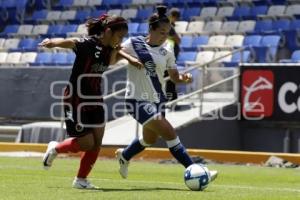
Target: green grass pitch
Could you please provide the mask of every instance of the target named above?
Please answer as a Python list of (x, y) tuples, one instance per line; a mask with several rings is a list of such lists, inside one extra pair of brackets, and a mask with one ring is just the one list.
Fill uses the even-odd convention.
[(169, 200), (197, 199), (210, 200), (242, 200), (246, 199), (257, 200), (281, 200), (288, 199), (293, 200), (300, 199), (300, 170), (296, 169), (282, 169), (253, 166), (219, 165), (209, 165), (209, 169), (217, 169), (220, 173), (215, 182), (211, 183), (205, 191), (197, 192), (188, 190), (184, 183), (183, 178), (184, 168), (178, 164), (158, 164), (157, 162), (135, 161), (132, 162), (129, 169), (129, 178), (126, 180), (121, 179), (117, 171), (119, 166), (115, 160), (98, 159), (94, 169), (90, 175), (90, 181), (101, 188), (101, 190), (80, 190), (71, 188), (72, 181), (77, 171), (79, 160), (78, 158), (59, 158), (55, 160), (52, 168), (48, 171), (43, 170), (41, 163), (41, 158), (22, 158), (0, 157), (0, 199), (3, 200), (63, 200), (82, 199), (86, 200), (99, 199), (146, 200), (150, 199)]

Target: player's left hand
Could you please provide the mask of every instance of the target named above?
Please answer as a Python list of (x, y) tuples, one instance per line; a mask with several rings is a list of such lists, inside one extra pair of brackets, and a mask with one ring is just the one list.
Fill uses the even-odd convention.
[(143, 63), (141, 63), (138, 59), (134, 58), (130, 58), (132, 59), (128, 60), (129, 63), (139, 69), (140, 69), (144, 67)]
[(184, 83), (188, 83), (187, 84), (192, 82), (193, 80), (192, 74), (190, 73), (185, 73), (183, 74), (182, 75), (182, 81), (183, 79)]

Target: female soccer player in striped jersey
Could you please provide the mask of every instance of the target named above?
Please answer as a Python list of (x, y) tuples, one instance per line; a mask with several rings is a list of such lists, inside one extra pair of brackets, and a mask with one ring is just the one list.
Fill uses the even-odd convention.
[[(43, 159), (43, 164), (45, 168), (51, 167), (53, 161), (57, 154), (70, 152), (75, 153), (81, 151), (83, 152), (81, 158), (79, 170), (73, 182), (73, 187), (81, 189), (90, 189), (97, 188), (86, 179), (97, 159), (103, 137), (105, 125), (105, 105), (104, 107), (101, 91), (101, 75), (107, 69), (109, 65), (114, 64), (117, 60), (119, 48), (123, 38), (127, 34), (128, 30), (127, 22), (123, 17), (103, 15), (98, 18), (91, 18), (86, 23), (88, 31), (88, 37), (77, 39), (46, 39), (40, 43), (40, 46), (48, 48), (58, 47), (71, 49), (75, 52), (76, 56), (69, 82), (65, 90), (64, 101), (65, 121), (68, 135), (71, 137), (59, 143), (54, 141), (49, 143), (48, 147)], [(133, 60), (132, 64), (137, 65), (142, 64)]]
[[(158, 12), (152, 15), (149, 20), (149, 35), (146, 37), (139, 36), (130, 38), (122, 44), (122, 50), (132, 56), (137, 58), (144, 64), (144, 68), (140, 69), (129, 66), (127, 73), (128, 78), (126, 96), (126, 106), (128, 111), (139, 123), (143, 125), (143, 134), (142, 138), (136, 139), (128, 146), (124, 149), (117, 149), (116, 155), (120, 165), (119, 173), (123, 178), (127, 178), (128, 174), (128, 165), (131, 158), (142, 151), (147, 147), (155, 143), (160, 135), (165, 140), (172, 155), (186, 168), (193, 163), (185, 148), (180, 141), (174, 129), (165, 117), (165, 110), (164, 105), (167, 100), (163, 88), (165, 83), (163, 77), (164, 71), (167, 70), (171, 78), (174, 83), (191, 83), (192, 79), (191, 74), (187, 73), (183, 74), (179, 74), (176, 68), (174, 52), (166, 47), (165, 41), (168, 37), (171, 26), (170, 22), (166, 14), (166, 7), (162, 6), (157, 7)], [(214, 179), (217, 175), (217, 171), (211, 171), (211, 178)]]

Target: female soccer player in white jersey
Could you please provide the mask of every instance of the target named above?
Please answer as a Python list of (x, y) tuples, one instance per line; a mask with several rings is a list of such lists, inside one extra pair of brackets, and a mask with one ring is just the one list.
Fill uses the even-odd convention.
[[(145, 66), (141, 69), (129, 65), (127, 74), (128, 78), (126, 96), (126, 106), (127, 110), (137, 121), (143, 125), (143, 137), (139, 139), (135, 139), (131, 144), (124, 149), (119, 149), (115, 152), (120, 165), (119, 173), (123, 178), (127, 178), (129, 160), (134, 156), (142, 151), (147, 147), (155, 143), (160, 135), (165, 140), (170, 151), (175, 158), (186, 168), (194, 163), (181, 143), (172, 126), (165, 117), (165, 112), (164, 105), (167, 100), (163, 91), (164, 80), (163, 79), (164, 71), (167, 70), (173, 82), (178, 83), (191, 83), (192, 79), (191, 74), (187, 73), (183, 74), (179, 74), (176, 68), (174, 52), (166, 47), (165, 42), (168, 37), (171, 26), (170, 22), (166, 14), (166, 7), (162, 6), (157, 7), (158, 12), (152, 15), (149, 20), (149, 35), (146, 37), (139, 36), (130, 38), (122, 44), (122, 50), (128, 54), (139, 59)], [(212, 179), (216, 177), (217, 171), (211, 171)]]

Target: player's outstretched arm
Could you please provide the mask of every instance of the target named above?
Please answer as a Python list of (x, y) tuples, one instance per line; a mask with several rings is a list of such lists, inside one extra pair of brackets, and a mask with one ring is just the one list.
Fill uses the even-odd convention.
[(40, 44), (39, 42), (39, 46), (47, 48), (52, 48), (56, 47), (72, 49), (75, 47), (75, 42), (78, 40), (74, 38), (62, 39), (51, 39), (48, 38), (44, 39)]
[(192, 75), (189, 73), (179, 74), (178, 70), (176, 69), (168, 69), (168, 72), (171, 79), (174, 83), (183, 83), (187, 84), (192, 82), (193, 80)]

